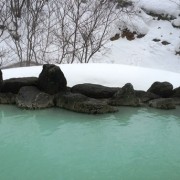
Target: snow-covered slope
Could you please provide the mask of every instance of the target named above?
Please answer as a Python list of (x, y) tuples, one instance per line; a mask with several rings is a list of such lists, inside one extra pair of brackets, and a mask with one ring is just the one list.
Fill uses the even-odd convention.
[[(135, 89), (143, 90), (147, 90), (153, 82), (158, 81), (167, 81), (173, 84), (174, 88), (179, 87), (180, 85), (180, 74), (166, 71), (151, 69), (139, 67), (135, 67), (126, 65), (114, 64), (63, 64), (65, 65), (60, 65), (60, 67), (64, 73), (68, 83), (67, 85), (71, 87), (71, 86), (82, 83), (92, 83), (115, 87), (121, 87), (128, 83), (132, 83)], [(42, 70), (42, 66), (32, 66), (34, 67), (15, 68), (3, 70), (3, 78), (5, 79), (17, 77), (24, 77), (33, 76), (38, 77), (38, 76)]]
[[(135, 3), (136, 11), (136, 15), (130, 16), (123, 15), (124, 22), (116, 25), (118, 26), (114, 29), (126, 27), (131, 31), (135, 31), (142, 34), (147, 34), (142, 38), (137, 39), (130, 41), (125, 38), (121, 38), (115, 41), (110, 42), (106, 47), (110, 50), (104, 55), (98, 55), (100, 56), (92, 61), (95, 62), (99, 62), (114, 63), (131, 65), (138, 66), (148, 67), (158, 69), (162, 69), (180, 73), (180, 56), (175, 53), (180, 51), (180, 28), (173, 27), (174, 22), (178, 23), (180, 20), (180, 0), (133, 0)], [(159, 14), (168, 15), (167, 18), (169, 20), (160, 20), (156, 17), (151, 16), (147, 14), (149, 12)], [(170, 43), (166, 45), (162, 44), (163, 41)], [(119, 32), (114, 30), (115, 34)], [(172, 16), (174, 20), (171, 20), (171, 16)], [(157, 40), (159, 42), (154, 42)]]

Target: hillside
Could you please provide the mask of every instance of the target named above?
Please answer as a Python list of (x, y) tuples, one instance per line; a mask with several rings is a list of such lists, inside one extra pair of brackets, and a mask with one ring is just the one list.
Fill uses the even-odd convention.
[[(160, 0), (162, 1), (154, 0), (133, 0), (135, 8), (135, 14), (128, 16), (122, 13), (122, 19), (121, 23), (117, 23), (113, 30), (114, 32), (112, 36), (119, 34), (120, 38), (107, 44), (108, 53), (103, 55), (99, 52), (99, 57), (93, 60), (93, 62), (99, 62), (114, 63), (131, 65), (138, 66), (149, 67), (151, 68), (168, 70), (169, 71), (180, 72), (180, 0)], [(127, 28), (125, 36), (118, 30), (120, 28), (121, 30)]]

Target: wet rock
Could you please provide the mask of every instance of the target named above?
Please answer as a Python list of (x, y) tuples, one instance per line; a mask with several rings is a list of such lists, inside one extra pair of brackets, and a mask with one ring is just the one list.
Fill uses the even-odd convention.
[(39, 76), (38, 81), (38, 88), (42, 91), (44, 92), (52, 95), (60, 92), (61, 91), (65, 91), (66, 89), (67, 82), (65, 77), (63, 73), (59, 67), (55, 65), (51, 64), (45, 64), (44, 66), (43, 64), (43, 69)]
[(22, 78), (13, 78), (6, 80), (3, 81), (2, 85), (1, 92), (6, 93), (12, 93), (17, 94), (19, 91), (21, 87), (26, 86), (36, 86), (37, 84), (37, 78), (35, 77), (26, 77)]
[(138, 90), (135, 90), (135, 94), (138, 99), (139, 97), (140, 102), (145, 103), (151, 100), (160, 98), (161, 97), (153, 93), (149, 92), (142, 91)]
[(128, 83), (127, 84), (117, 91), (109, 102), (110, 105), (117, 106), (132, 106), (136, 107), (141, 105), (140, 99), (137, 97), (136, 96), (135, 91), (132, 85), (133, 84)]
[(172, 97), (173, 101), (174, 101), (175, 105), (180, 105), (180, 97)]
[(74, 93), (79, 93), (92, 98), (98, 98), (96, 99), (105, 98), (111, 98), (119, 89), (120, 88), (106, 87), (101, 85), (85, 83), (86, 84), (79, 84), (72, 87), (71, 90)]
[(69, 110), (82, 113), (95, 114), (99, 114), (115, 112), (118, 110), (114, 107), (110, 106), (106, 103), (106, 101), (94, 99), (93, 98), (89, 98), (81, 94), (75, 93), (63, 93), (56, 95), (55, 99), (56, 105), (58, 107), (60, 107)]
[(16, 100), (15, 102), (16, 98), (16, 94), (10, 93), (0, 93), (0, 104), (15, 104)]
[(16, 98), (16, 102), (17, 106), (21, 108), (32, 109), (41, 109), (50, 107), (54, 106), (54, 97), (46, 93), (40, 91), (37, 87), (33, 86), (26, 86), (21, 88)]
[(152, 100), (149, 102), (149, 106), (154, 108), (161, 109), (169, 110), (170, 109), (175, 109), (176, 108), (174, 100), (171, 98), (162, 98), (158, 99)]
[(154, 82), (148, 90), (148, 92), (150, 92), (160, 96), (160, 97), (164, 97), (165, 98), (170, 97), (173, 93), (173, 85), (171, 83), (167, 82), (155, 82), (155, 84)]

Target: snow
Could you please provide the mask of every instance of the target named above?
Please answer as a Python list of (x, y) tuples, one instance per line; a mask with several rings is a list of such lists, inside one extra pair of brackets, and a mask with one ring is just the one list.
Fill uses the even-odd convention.
[(180, 1), (178, 0), (132, 0), (132, 1), (137, 3), (139, 7), (143, 8), (152, 12), (156, 13), (158, 12), (160, 14), (167, 14), (172, 15), (176, 17), (180, 12)]
[[(112, 35), (120, 33), (119, 28), (121, 29), (128, 28), (131, 32), (135, 31), (141, 34), (147, 34), (142, 38), (130, 41), (125, 38), (121, 38), (115, 41), (109, 42), (106, 46), (107, 53), (99, 52), (92, 60), (93, 64), (78, 64), (68, 65), (64, 64), (60, 66), (67, 79), (68, 85), (70, 87), (76, 84), (83, 83), (93, 83), (108, 86), (120, 87), (129, 82), (133, 84), (135, 89), (146, 90), (150, 87), (153, 82), (158, 81), (167, 81), (173, 84), (175, 88), (180, 86), (180, 55), (175, 55), (180, 49), (180, 29), (172, 26), (180, 26), (180, 0), (132, 0), (135, 4), (135, 13), (130, 16), (124, 13), (120, 15), (121, 19), (112, 28)], [(42, 69), (41, 65), (36, 67), (20, 68), (9, 69), (3, 70), (3, 75), (4, 79), (17, 77), (38, 76)], [(174, 20), (159, 20), (149, 15), (148, 12), (152, 12), (158, 14), (166, 14), (175, 18)], [(164, 41), (171, 43), (167, 45), (161, 44)], [(158, 42), (153, 41), (154, 39), (159, 40)]]
[[(180, 5), (180, 0), (132, 0), (135, 2), (136, 10), (135, 8), (136, 14), (129, 16), (127, 14), (123, 14), (121, 19), (114, 29), (114, 34), (118, 33), (118, 27), (122, 29), (127, 27), (131, 32), (135, 31), (141, 34), (146, 34), (144, 37), (139, 39), (137, 38), (134, 40), (130, 41), (125, 38), (121, 38), (115, 41), (112, 41), (107, 44), (106, 47), (108, 49), (108, 53), (104, 54), (99, 53), (97, 57), (93, 59), (93, 62), (111, 63), (118, 64), (123, 64), (135, 66), (146, 67), (156, 69), (160, 69), (180, 73), (180, 55), (175, 55), (176, 51), (180, 51), (180, 28), (174, 28), (172, 24), (179, 25)], [(172, 15), (177, 19), (171, 20), (158, 20), (147, 14), (148, 10), (149, 11), (159, 14), (165, 13), (164, 14)], [(164, 40), (171, 44), (165, 45), (161, 44)], [(159, 42), (154, 42), (153, 39), (159, 39)], [(142, 10), (146, 8), (146, 11)]]
[[(90, 83), (99, 84), (111, 87), (121, 87), (128, 83), (132, 83), (136, 90), (146, 90), (150, 87), (153, 82), (158, 81), (162, 82), (167, 81), (173, 84), (174, 88), (179, 87), (180, 85), (180, 74), (167, 71), (152, 69), (148, 68), (136, 67), (126, 65), (114, 64), (98, 64), (92, 63), (94, 64), (69, 64), (59, 65), (64, 74), (67, 80), (67, 86), (71, 87), (77, 84), (86, 83)], [(42, 70), (42, 66), (32, 66), (34, 67), (15, 68), (3, 70), (3, 79), (6, 79), (18, 77), (29, 77), (31, 76), (38, 77)]]

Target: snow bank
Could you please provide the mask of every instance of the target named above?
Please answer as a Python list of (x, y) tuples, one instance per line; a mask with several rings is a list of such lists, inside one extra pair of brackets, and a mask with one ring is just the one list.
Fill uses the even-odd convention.
[[(64, 73), (67, 79), (68, 86), (72, 86), (81, 83), (92, 83), (115, 87), (121, 87), (128, 82), (132, 83), (135, 89), (143, 90), (147, 90), (153, 82), (158, 81), (167, 81), (173, 84), (174, 88), (179, 87), (180, 85), (180, 74), (167, 71), (138, 67), (116, 64), (63, 64), (65, 65), (60, 65), (60, 67)], [(33, 76), (38, 77), (42, 69), (42, 66), (35, 66), (33, 67), (15, 68), (3, 70), (3, 78), (5, 79), (17, 77), (24, 77)]]

